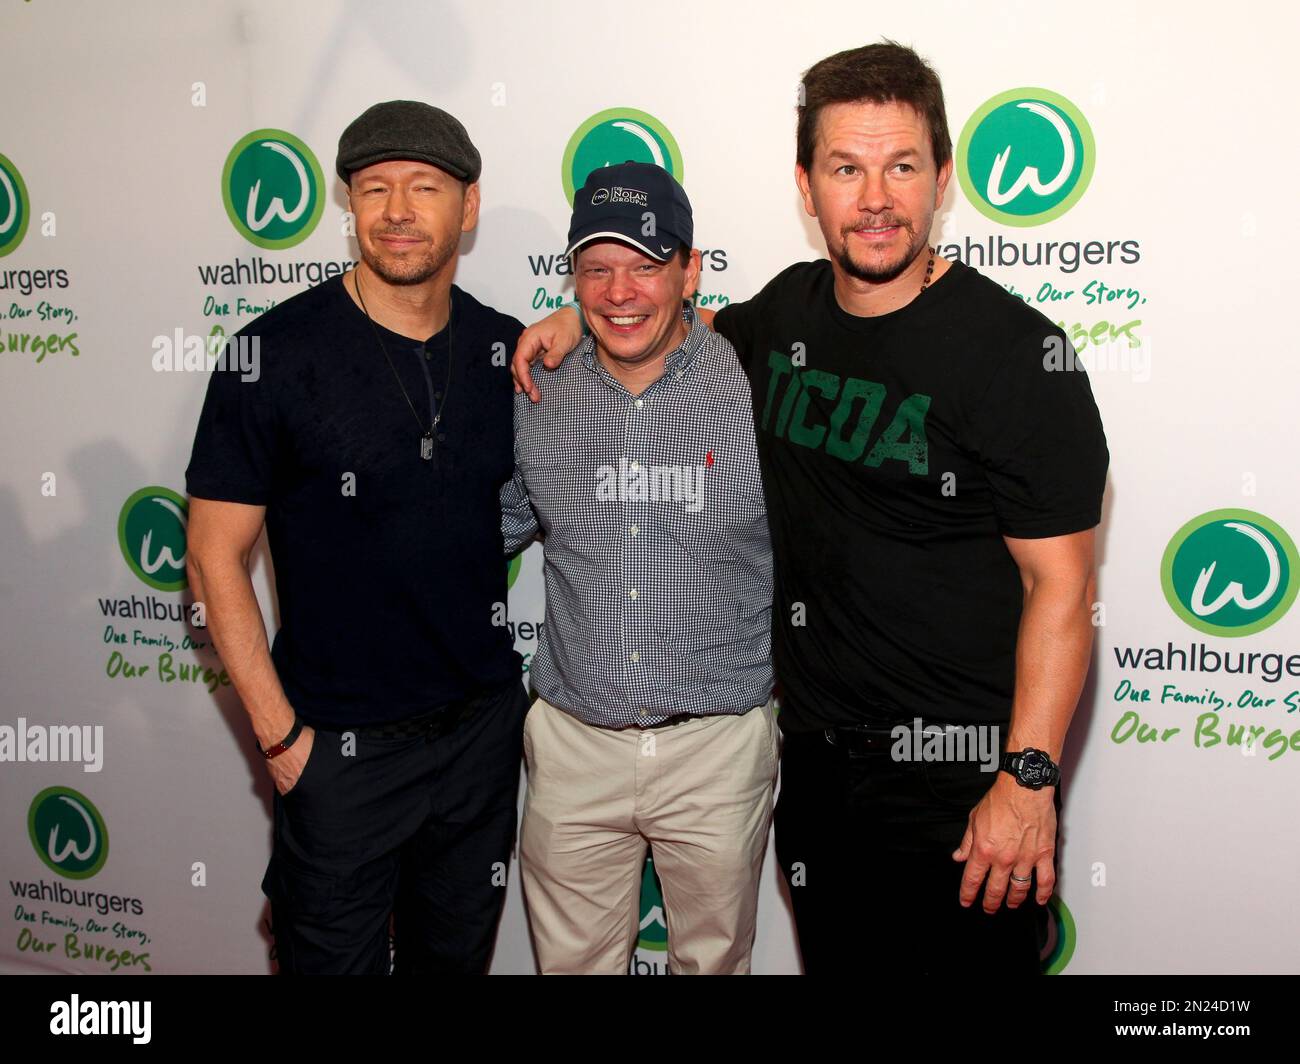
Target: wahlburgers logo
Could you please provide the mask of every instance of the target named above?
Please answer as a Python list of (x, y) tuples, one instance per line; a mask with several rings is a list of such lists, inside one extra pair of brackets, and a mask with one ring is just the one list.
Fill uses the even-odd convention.
[(1184, 524), (1172, 538), (1162, 557), (1161, 580), (1165, 596), (1174, 612), (1193, 628), (1211, 635), (1234, 637), (1255, 633), (1272, 625), (1286, 613), (1300, 588), (1295, 576), (1300, 564), (1295, 545), (1285, 530), (1267, 517), (1249, 510), (1227, 509), (1205, 513)]
[(562, 178), (567, 200), (572, 206), (576, 190), (580, 188), (593, 170), (629, 161), (652, 163), (668, 171), (679, 183), (683, 181), (683, 165), (680, 150), (675, 140), (664, 124), (648, 113), (630, 108), (614, 108), (597, 113), (586, 120), (571, 137), (565, 149), (562, 165)]
[(666, 926), (661, 889), (654, 869), (652, 857), (648, 857), (644, 867), (640, 896), (638, 948), (651, 951), (666, 952), (668, 932)]
[(126, 500), (119, 515), (118, 537), (123, 556), (136, 576), (151, 587), (163, 591), (180, 591), (188, 586), (185, 564), (186, 549), (187, 503), (183, 497), (164, 487), (150, 486), (135, 492)]
[(325, 196), (324, 178), (318, 161), (306, 144), (292, 134), (276, 129), (261, 129), (248, 134), (232, 148), (226, 160), (222, 176), (222, 196), (227, 213), (236, 229), (250, 242), (262, 248), (279, 249), (291, 247), (306, 239), (314, 229), (323, 212)]
[(45, 789), (34, 798), (28, 813), (29, 836), (38, 855), (44, 863), (56, 873), (69, 879), (85, 879), (94, 875), (104, 866), (108, 853), (108, 835), (102, 816), (89, 799), (72, 789), (58, 786)]
[(0, 154), (0, 258), (8, 255), (20, 245), (28, 227), (30, 213), (27, 189), (19, 171), (6, 156)]
[(1042, 975), (1058, 975), (1064, 970), (1072, 958), (1077, 938), (1077, 933), (1073, 917), (1066, 905), (1059, 897), (1054, 895), (1047, 904), (1046, 939), (1040, 945), (1040, 964)]
[(1092, 132), (1082, 113), (1067, 98), (1041, 88), (1018, 88), (991, 98), (975, 111), (962, 130), (955, 153), (958, 178), (969, 200), (983, 215), (1001, 224), (1024, 227), (1042, 224), (1063, 215), (1080, 199), (1089, 184), (1095, 164), (1095, 147)]

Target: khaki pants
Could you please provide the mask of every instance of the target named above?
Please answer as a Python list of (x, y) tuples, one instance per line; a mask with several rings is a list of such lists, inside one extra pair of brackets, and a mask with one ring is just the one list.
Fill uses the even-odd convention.
[(607, 729), (591, 726), (539, 698), (527, 714), (523, 740), (529, 780), (519, 847), (522, 877), (537, 954), (543, 974), (626, 974), (639, 928), (639, 891), (647, 844), (651, 845), (664, 896), (669, 968), (675, 974), (747, 974), (754, 936), (758, 880), (769, 828), (778, 756), (778, 732), (771, 703), (737, 716), (710, 716), (656, 729)]

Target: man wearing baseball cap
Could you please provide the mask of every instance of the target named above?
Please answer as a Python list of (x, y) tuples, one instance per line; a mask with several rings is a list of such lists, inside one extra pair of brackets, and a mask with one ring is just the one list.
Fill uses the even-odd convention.
[(771, 556), (747, 380), (730, 344), (698, 320), (689, 301), (700, 275), (690, 205), (680, 185), (659, 166), (630, 162), (595, 170), (575, 197), (569, 240), (578, 299), (590, 330), (557, 372), (539, 381), (546, 400), (536, 407), (520, 394), (515, 405), (515, 475), (502, 497), (507, 552), (544, 530), (546, 621), (530, 674), (539, 697), (527, 715), (524, 734), (528, 787), (520, 839), (521, 872), (540, 966), (544, 973), (626, 973), (638, 931), (638, 897), (647, 845), (651, 846), (665, 901), (669, 968), (676, 974), (749, 972), (759, 876), (770, 821), (777, 754), (770, 661)]
[[(338, 142), (337, 173), (347, 183), (361, 260), (355, 270), (286, 299), (240, 332), (260, 343), (262, 373), (254, 382), (217, 370), (211, 377), (190, 463), (189, 577), (275, 785), (273, 853), (262, 886), (270, 899), (280, 971), (290, 973), (386, 973), (392, 916), (397, 973), (483, 973), (501, 910), (515, 827), (522, 720), (527, 707), (518, 658), (499, 615), (507, 596), (498, 493), (513, 471), (510, 375), (499, 354), (514, 345), (522, 326), (453, 285), (459, 239), (478, 221), (480, 157), (462, 124), (446, 112), (419, 102), (394, 101), (373, 106), (349, 125)], [(280, 627), (271, 647), (249, 576), (248, 559), (265, 525), (274, 562)]]
[[(884, 915), (872, 924), (872, 945), (898, 975), (959, 974), (991, 979), (1040, 971), (1038, 930), (1055, 885), (1061, 751), (1087, 675), (1094, 633), (1097, 571), (1094, 555), (1109, 460), (1102, 420), (1084, 372), (1060, 372), (1045, 352), (1072, 350), (1063, 329), (959, 258), (949, 261), (929, 240), (954, 168), (941, 79), (911, 47), (885, 41), (829, 55), (800, 78), (795, 175), (804, 210), (819, 222), (827, 257), (785, 269), (750, 300), (721, 308), (713, 325), (737, 348), (752, 384), (775, 561), (774, 660), (782, 691), (782, 784), (774, 819), (776, 856), (788, 883), (806, 973), (851, 974), (861, 968), (860, 942), (845, 929), (864, 912)], [(563, 353), (579, 324), (566, 307), (524, 335), (515, 365), (526, 388), (528, 357), (539, 345)], [(979, 736), (988, 753), (929, 744), (937, 734)], [(924, 756), (909, 755), (899, 735), (928, 735)]]

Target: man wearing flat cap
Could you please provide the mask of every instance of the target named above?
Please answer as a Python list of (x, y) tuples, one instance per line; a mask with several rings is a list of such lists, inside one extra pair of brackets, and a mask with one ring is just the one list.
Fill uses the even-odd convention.
[[(527, 707), (519, 660), (501, 616), (507, 593), (498, 493), (513, 470), (511, 378), (500, 354), (513, 348), (522, 325), (482, 304), (452, 283), (460, 237), (478, 222), (480, 157), (458, 120), (422, 102), (394, 101), (373, 106), (348, 126), (338, 142), (337, 173), (347, 185), (361, 259), (356, 269), (285, 300), (240, 332), (261, 342), (262, 373), (255, 382), (218, 370), (211, 377), (187, 474), (190, 503), (188, 569), (196, 599), (204, 601), (213, 638), (250, 718), (258, 750), (275, 782), (273, 852), (262, 886), (269, 899), (280, 970), (289, 973), (386, 973), (392, 916), (396, 973), (483, 973), (490, 957), (514, 838), (522, 723)], [(280, 626), (270, 647), (248, 572), (249, 556), (265, 524), (274, 565)]]
[(538, 381), (546, 400), (536, 407), (522, 394), (516, 401), (516, 473), (502, 497), (507, 550), (517, 549), (540, 528), (545, 532), (546, 621), (530, 674), (539, 696), (527, 715), (524, 737), (528, 787), (520, 839), (521, 873), (539, 962), (544, 973), (626, 973), (639, 927), (637, 901), (648, 844), (663, 886), (670, 970), (675, 974), (748, 973), (755, 928), (758, 881), (771, 814), (777, 755), (770, 645), (772, 589), (771, 553), (747, 379), (729, 342), (698, 321), (690, 301), (700, 274), (689, 201), (677, 181), (659, 166), (629, 162), (594, 170), (575, 197), (569, 242), (578, 299), (591, 329), (556, 373)]

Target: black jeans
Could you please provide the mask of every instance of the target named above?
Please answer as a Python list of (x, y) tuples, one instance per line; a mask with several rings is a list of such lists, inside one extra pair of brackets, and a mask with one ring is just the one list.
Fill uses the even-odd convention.
[(982, 973), (1039, 974), (1039, 925), (1046, 913), (1034, 900), (1035, 885), (1016, 911), (1003, 906), (993, 916), (982, 911), (982, 892), (968, 910), (960, 906), (958, 895), (965, 866), (950, 857), (962, 840), (969, 813), (995, 781), (996, 773), (980, 771), (979, 761), (894, 761), (888, 743), (854, 753), (828, 742), (823, 732), (787, 734), (783, 744), (780, 793), (774, 816), (776, 856), (789, 886), (806, 974), (925, 974)]
[(505, 897), (505, 883), (515, 836), (523, 722), (530, 702), (520, 681), (514, 682), (476, 701), (452, 732), (440, 736), (374, 737), (359, 730), (349, 753), (346, 733), (318, 731), (301, 777), (285, 796), (275, 795), (273, 853), (261, 887), (270, 900), (279, 970), (285, 974), (386, 974), (390, 968), (389, 918), (392, 914), (395, 974), (461, 973), (480, 974), (486, 970)]

